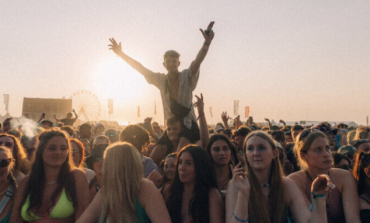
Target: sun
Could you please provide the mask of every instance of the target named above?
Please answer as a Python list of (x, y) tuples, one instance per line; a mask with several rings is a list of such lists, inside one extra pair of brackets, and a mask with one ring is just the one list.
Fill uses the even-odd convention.
[(98, 66), (94, 72), (93, 85), (94, 89), (100, 97), (107, 99), (114, 99), (115, 103), (123, 103), (129, 106), (134, 106), (140, 104), (140, 102), (148, 93), (148, 85), (144, 77), (138, 72), (125, 63), (121, 58), (117, 58), (111, 59), (104, 61)]

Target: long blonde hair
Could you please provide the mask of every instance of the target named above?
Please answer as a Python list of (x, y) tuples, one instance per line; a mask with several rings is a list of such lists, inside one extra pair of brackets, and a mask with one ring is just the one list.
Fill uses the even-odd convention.
[(141, 154), (133, 145), (123, 142), (119, 142), (109, 146), (106, 150), (104, 155), (103, 174), (103, 184), (102, 191), (103, 195), (102, 208), (102, 212), (100, 216), (99, 222), (103, 222), (105, 217), (109, 214), (112, 219), (116, 222), (123, 222), (132, 223), (137, 222), (135, 211), (135, 203), (138, 198), (141, 180), (143, 179), (143, 171)]
[(244, 142), (244, 154), (246, 154), (246, 149), (247, 141), (252, 137), (256, 136), (261, 138), (267, 141), (270, 145), (273, 151), (277, 151), (277, 156), (272, 161), (271, 165), (270, 180), (271, 178), (270, 187), (270, 193), (268, 197), (268, 201), (267, 202), (264, 195), (262, 192), (262, 188), (254, 172), (247, 159), (246, 158), (247, 174), (248, 178), (250, 182), (251, 187), (250, 192), (250, 197), (248, 207), (248, 212), (250, 216), (251, 221), (255, 223), (263, 223), (280, 222), (287, 213), (285, 213), (286, 209), (286, 201), (284, 197), (283, 171), (280, 164), (279, 159), (277, 148), (272, 138), (266, 133), (262, 131), (256, 131), (250, 133), (246, 138)]

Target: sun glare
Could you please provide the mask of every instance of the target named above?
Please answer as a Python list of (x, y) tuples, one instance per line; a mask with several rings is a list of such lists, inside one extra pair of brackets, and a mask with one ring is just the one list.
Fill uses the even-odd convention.
[(145, 100), (145, 97), (148, 93), (148, 86), (145, 80), (140, 73), (133, 69), (123, 61), (119, 58), (116, 58), (105, 61), (96, 68), (95, 72), (93, 85), (94, 89), (98, 96), (104, 99), (113, 99), (115, 105), (118, 105), (118, 107), (137, 106)]

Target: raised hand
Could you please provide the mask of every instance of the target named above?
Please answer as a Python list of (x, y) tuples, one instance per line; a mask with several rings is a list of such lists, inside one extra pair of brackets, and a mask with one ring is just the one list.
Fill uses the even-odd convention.
[(229, 168), (233, 169), (233, 180), (232, 178), (235, 187), (239, 192), (243, 193), (248, 196), (249, 196), (250, 190), (250, 183), (248, 179), (244, 169), (241, 163), (237, 164), (234, 169), (231, 164)]
[(224, 123), (227, 122), (228, 122), (229, 119), (231, 119), (229, 115), (228, 117), (226, 110), (225, 112), (222, 112), (221, 118)]
[(205, 40), (205, 42), (206, 44), (210, 44), (214, 37), (214, 33), (212, 29), (215, 22), (213, 21), (212, 20), (205, 31), (201, 29), (200, 30)]
[(110, 47), (109, 50), (114, 50), (112, 51), (118, 55), (121, 53), (122, 53), (121, 41), (118, 45), (114, 38), (110, 38), (112, 39), (109, 39), (112, 44), (107, 45)]
[(269, 122), (271, 121), (267, 118), (263, 119), (268, 122)]
[(312, 184), (311, 191), (316, 194), (324, 194), (330, 190), (335, 188), (335, 186), (332, 182), (330, 177), (329, 176), (325, 174), (320, 174), (322, 175), (318, 175), (318, 177), (314, 180)]
[(153, 182), (156, 187), (159, 187), (161, 185), (163, 178), (163, 177), (157, 170), (153, 170), (148, 176), (147, 179)]
[(197, 102), (194, 103), (194, 108), (195, 106), (198, 110), (199, 115), (202, 115), (200, 114), (204, 113), (204, 102), (202, 93), (201, 93), (200, 97), (196, 95), (194, 96), (197, 98)]
[(144, 123), (145, 122), (151, 123), (152, 121), (152, 117), (148, 117), (144, 119)]

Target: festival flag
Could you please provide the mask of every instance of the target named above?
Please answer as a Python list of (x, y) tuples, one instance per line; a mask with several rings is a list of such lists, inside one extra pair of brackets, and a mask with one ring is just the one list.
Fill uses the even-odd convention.
[(210, 112), (211, 118), (213, 118), (212, 107), (210, 107)]
[(234, 115), (238, 115), (239, 104), (239, 100), (234, 100)]
[(5, 109), (8, 113), (9, 98), (9, 94), (4, 94), (4, 103), (6, 107)]
[(250, 109), (249, 106), (246, 106), (245, 109), (245, 118), (249, 118)]
[(140, 106), (138, 106), (137, 115), (139, 118), (140, 116)]
[(108, 99), (108, 108), (109, 110), (108, 112), (111, 116), (113, 113), (113, 99)]
[(154, 111), (154, 115), (158, 114), (157, 113), (156, 106), (156, 100), (155, 102)]

